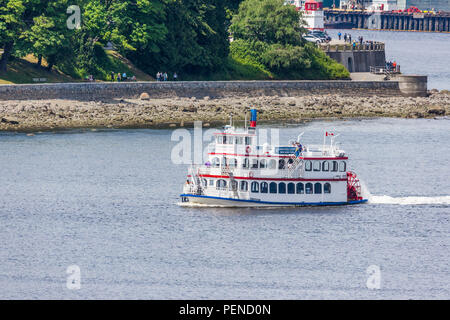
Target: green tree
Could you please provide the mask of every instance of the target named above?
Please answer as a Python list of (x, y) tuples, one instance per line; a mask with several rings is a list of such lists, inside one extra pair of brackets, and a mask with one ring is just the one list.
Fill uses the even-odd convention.
[(97, 42), (101, 42), (105, 44), (110, 41), (121, 54), (128, 56), (138, 57), (140, 52), (144, 52), (148, 54), (159, 52), (161, 44), (167, 33), (167, 29), (163, 23), (165, 16), (163, 1), (153, 0), (85, 0), (86, 3), (83, 7), (83, 17), (82, 28), (77, 32), (76, 47), (76, 53), (80, 68), (84, 69), (88, 72), (94, 73), (98, 59), (95, 55), (98, 50), (94, 48)]
[(305, 33), (304, 24), (301, 12), (296, 10), (295, 6), (285, 5), (284, 0), (244, 0), (239, 7), (239, 12), (232, 18), (231, 32), (235, 38), (251, 41), (259, 41), (271, 44), (278, 43), (283, 44), (300, 45), (302, 41), (301, 35)]
[(129, 55), (140, 67), (152, 74), (163, 70), (194, 74), (210, 72), (224, 66), (225, 61), (228, 55), (229, 46), (226, 20), (227, 18), (223, 0), (165, 0), (166, 15), (164, 23), (168, 30), (165, 39), (161, 42), (160, 51), (137, 50)]
[(24, 28), (25, 24), (23, 19), (24, 15), (26, 2), (21, 0), (0, 0), (0, 44), (3, 48), (4, 51), (0, 60), (0, 73), (6, 71), (8, 61), (13, 52), (15, 42), (18, 40), (21, 33), (20, 31)]
[(42, 58), (46, 59), (48, 63), (48, 70), (51, 70), (54, 64), (64, 58), (67, 59), (71, 49), (71, 35), (73, 31), (68, 29), (66, 23), (67, 16), (66, 11), (68, 4), (68, 0), (60, 0), (48, 2), (41, 1), (45, 5), (35, 10), (41, 14), (32, 19), (32, 24), (21, 34), (21, 41), (17, 44), (22, 55), (31, 53), (38, 58), (38, 66), (41, 66)]
[(235, 40), (231, 45), (232, 58), (237, 61), (245, 61), (255, 66), (261, 66), (279, 78), (288, 79), (326, 79), (348, 77), (348, 73), (344, 67), (328, 57), (319, 49), (303, 40), (302, 35), (307, 32), (304, 27), (305, 23), (300, 12), (293, 6), (284, 4), (284, 0), (244, 0), (239, 7), (239, 12), (233, 17), (230, 29)]

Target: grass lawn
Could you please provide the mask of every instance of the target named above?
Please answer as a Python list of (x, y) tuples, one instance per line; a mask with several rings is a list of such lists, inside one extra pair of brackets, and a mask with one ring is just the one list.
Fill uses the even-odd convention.
[[(14, 58), (9, 62), (6, 74), (0, 74), (0, 84), (16, 84), (39, 83), (51, 83), (74, 82), (84, 81), (79, 77), (69, 75), (62, 72), (55, 66), (51, 72), (46, 70), (47, 63), (44, 59), (42, 62), (42, 67), (37, 67), (37, 58), (31, 55), (29, 55), (23, 58)], [(150, 81), (154, 80), (152, 77), (137, 68), (127, 59), (123, 57), (118, 53), (114, 51), (106, 51), (106, 62), (104, 67), (110, 69), (115, 72), (125, 72), (129, 75), (135, 75), (138, 81)], [(40, 79), (45, 81), (35, 81), (32, 79)]]

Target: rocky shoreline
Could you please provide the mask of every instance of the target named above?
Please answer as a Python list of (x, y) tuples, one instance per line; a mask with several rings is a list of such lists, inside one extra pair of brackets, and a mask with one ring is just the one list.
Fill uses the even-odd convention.
[(0, 101), (0, 131), (10, 131), (29, 132), (49, 130), (81, 128), (151, 128), (191, 126), (194, 121), (201, 120), (205, 126), (228, 122), (230, 113), (237, 119), (243, 119), (250, 105), (259, 109), (259, 120), (299, 122), (310, 119), (321, 118), (361, 118), (380, 117), (425, 118), (443, 117), (450, 114), (450, 92), (445, 90), (439, 92), (433, 89), (428, 97), (382, 97), (376, 96), (368, 97), (348, 96), (337, 94), (317, 95), (294, 97), (265, 96), (246, 98), (229, 98), (211, 99), (207, 97), (202, 99), (190, 98), (152, 99), (146, 94), (141, 95), (141, 99), (118, 99), (95, 101), (57, 100), (18, 100)]

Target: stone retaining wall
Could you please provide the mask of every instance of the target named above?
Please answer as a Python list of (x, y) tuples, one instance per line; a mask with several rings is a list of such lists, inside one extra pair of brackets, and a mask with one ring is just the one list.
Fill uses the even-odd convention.
[(194, 81), (190, 82), (134, 82), (112, 83), (69, 83), (45, 84), (0, 85), (0, 100), (53, 99), (98, 100), (113, 98), (137, 98), (141, 93), (146, 92), (153, 98), (195, 97), (200, 98), (207, 96), (212, 98), (237, 97), (243, 96), (247, 97), (256, 96), (304, 96), (314, 94), (341, 94), (363, 96), (379, 95), (384, 96), (395, 96), (400, 94), (399, 83), (395, 81)]

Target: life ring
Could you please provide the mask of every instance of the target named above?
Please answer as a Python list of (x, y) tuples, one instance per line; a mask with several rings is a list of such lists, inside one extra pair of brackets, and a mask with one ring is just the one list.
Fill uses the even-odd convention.
[(251, 151), (251, 148), (252, 147), (248, 146), (246, 148), (246, 152), (248, 155)]

